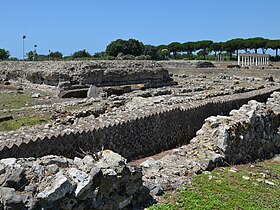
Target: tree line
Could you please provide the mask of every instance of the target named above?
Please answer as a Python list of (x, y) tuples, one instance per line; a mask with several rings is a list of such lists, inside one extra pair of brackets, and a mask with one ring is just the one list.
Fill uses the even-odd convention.
[(280, 40), (271, 40), (260, 37), (254, 37), (256, 38), (241, 39), (243, 38), (232, 39), (225, 42), (214, 42), (211, 40), (204, 40), (193, 42), (184, 42), (186, 43), (173, 42), (167, 45), (151, 46), (153, 45), (145, 45), (137, 40), (133, 39), (125, 40), (119, 39), (110, 43), (107, 47), (105, 52), (109, 55), (114, 57), (131, 55), (136, 57), (139, 56), (146, 56), (146, 58), (154, 60), (159, 60), (171, 58), (176, 59), (193, 59), (197, 58), (206, 59), (206, 56), (213, 53), (212, 58), (222, 54), (228, 55), (229, 59), (233, 59), (233, 54), (238, 55), (239, 51), (243, 50), (246, 52), (252, 52), (257, 53), (261, 49), (261, 53), (265, 54), (268, 49), (275, 50), (275, 57), (278, 58), (278, 49), (280, 49)]
[[(279, 60), (278, 51), (280, 48), (280, 40), (272, 40), (259, 37), (245, 39), (239, 38), (233, 39), (223, 42), (215, 42), (211, 40), (204, 40), (193, 42), (191, 41), (183, 43), (177, 42), (173, 42), (167, 45), (161, 45), (157, 46), (145, 44), (139, 40), (133, 39), (126, 40), (118, 39), (110, 43), (103, 52), (98, 52), (92, 55), (84, 49), (84, 50), (77, 51), (69, 56), (64, 56), (60, 51), (51, 52), (47, 55), (40, 55), (35, 51), (29, 51), (27, 54), (27, 60), (59, 60), (63, 59), (65, 60), (88, 59), (102, 59), (106, 60), (121, 59), (134, 60), (132, 59), (145, 60), (154, 60), (177, 59), (186, 59), (190, 60), (197, 59), (216, 59), (216, 55), (222, 55), (230, 60), (236, 59), (236, 57), (242, 49), (244, 52), (261, 53), (265, 54), (268, 49), (271, 49), (275, 51), (275, 58), (273, 55), (272, 59)], [(0, 48), (0, 60), (4, 60), (11, 59), (9, 51)]]

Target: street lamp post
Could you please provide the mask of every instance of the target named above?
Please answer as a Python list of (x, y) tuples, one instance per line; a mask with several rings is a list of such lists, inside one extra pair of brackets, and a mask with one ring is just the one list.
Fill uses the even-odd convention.
[(23, 61), (25, 58), (25, 42), (24, 42), (26, 38), (26, 35), (23, 35), (22, 39), (23, 37)]
[(49, 51), (49, 55), (48, 56), (50, 61), (50, 58), (51, 50), (47, 50)]
[(35, 43), (34, 48), (34, 54), (33, 59), (34, 61), (37, 60), (37, 50), (36, 52), (37, 45)]

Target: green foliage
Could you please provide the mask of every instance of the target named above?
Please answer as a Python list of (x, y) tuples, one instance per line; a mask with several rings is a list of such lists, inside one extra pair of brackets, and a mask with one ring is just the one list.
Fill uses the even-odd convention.
[(48, 56), (53, 60), (59, 60), (63, 58), (63, 54), (61, 52), (55, 51), (57, 52), (51, 52)]
[(182, 44), (182, 49), (183, 51), (189, 53), (187, 54), (192, 54), (193, 50), (194, 52), (196, 48), (196, 43), (194, 42), (187, 42)]
[(224, 49), (224, 43), (222, 42), (214, 42), (216, 43), (212, 43), (210, 47), (211, 50), (215, 52), (215, 56), (218, 52), (220, 54)]
[(231, 54), (238, 50), (246, 48), (246, 46), (244, 46), (244, 40), (240, 38), (238, 38), (236, 39), (227, 40), (229, 41), (225, 42), (224, 47), (225, 50)]
[(274, 50), (275, 50), (276, 54), (275, 56), (277, 57), (278, 55), (278, 49), (280, 49), (280, 40), (268, 40), (266, 44), (266, 48), (270, 48)]
[(126, 46), (127, 48), (126, 43), (126, 41), (121, 39), (118, 39), (114, 41), (109, 44), (106, 49), (106, 52), (108, 55), (116, 57), (119, 53), (123, 53), (127, 51)]
[(195, 49), (198, 50), (202, 50), (203, 56), (204, 61), (205, 59), (207, 54), (209, 54), (206, 52), (210, 51), (210, 48), (213, 42), (214, 41), (208, 40), (204, 40), (196, 42), (195, 47), (196, 45)]
[[(280, 207), (279, 197), (280, 193), (280, 188), (278, 187), (280, 183), (280, 164), (271, 160), (258, 163), (251, 168), (251, 164), (236, 166), (238, 172), (233, 172), (228, 168), (217, 168), (209, 174), (201, 174), (192, 178), (192, 184), (187, 185), (183, 190), (175, 192), (165, 197), (163, 202), (152, 206), (148, 210), (179, 209), (256, 209), (279, 209)], [(266, 184), (264, 180), (268, 180), (274, 183), (276, 186)], [(244, 176), (249, 177), (249, 180), (244, 180)]]
[(121, 58), (124, 60), (135, 60), (135, 56), (130, 54), (126, 54), (128, 55), (125, 55)]
[(182, 44), (178, 42), (173, 42), (169, 44), (168, 47), (169, 52), (172, 52), (175, 59), (176, 59), (176, 56), (178, 52), (182, 52), (183, 50)]
[(109, 56), (103, 51), (101, 52), (97, 52), (91, 57), (95, 58), (100, 59), (107, 57), (105, 56)]
[(108, 55), (116, 57), (119, 53), (121, 53), (125, 55), (129, 55), (138, 56), (144, 53), (144, 47), (143, 43), (135, 39), (131, 39), (127, 40), (117, 39), (109, 44), (106, 49), (106, 52)]
[(151, 56), (149, 55), (139, 55), (141, 56), (137, 56), (136, 55), (135, 60), (151, 60)]
[(168, 49), (164, 48), (160, 49), (159, 47), (158, 54), (157, 52), (159, 59), (163, 60), (167, 60), (169, 57), (170, 53)]
[(144, 47), (143, 43), (135, 39), (129, 39), (128, 42), (128, 48), (129, 50), (127, 54), (130, 54), (136, 56), (142, 55), (144, 52)]
[(12, 61), (18, 61), (19, 59), (15, 57), (11, 57), (7, 60)]
[(31, 51), (30, 50), (27, 54), (28, 59), (27, 57), (27, 59), (30, 61), (37, 61), (38, 60), (38, 56), (37, 52)]
[(145, 56), (149, 56), (150, 59), (147, 60), (153, 59), (151, 60), (158, 60), (158, 51), (157, 47), (156, 47), (152, 45), (145, 45), (144, 48), (144, 54)]
[[(254, 50), (255, 54), (260, 48), (264, 54), (268, 48), (275, 50), (276, 54), (275, 60), (277, 60), (278, 52), (280, 48), (280, 40), (270, 40), (260, 37), (255, 37), (246, 39), (238, 38), (232, 39), (225, 42), (214, 42), (210, 40), (204, 40), (195, 42), (189, 41), (184, 43), (174, 42), (164, 45), (155, 46), (151, 45), (145, 45), (141, 42), (135, 39), (124, 40), (120, 39), (113, 41), (107, 46), (105, 52), (98, 52), (91, 56), (90, 53), (85, 50), (76, 51), (70, 56), (63, 57), (62, 52), (52, 52), (48, 55), (39, 55), (33, 51), (28, 52), (28, 60), (58, 60), (62, 59), (66, 60), (79, 59), (112, 60), (119, 56), (124, 55), (126, 59), (139, 59), (164, 60), (172, 58), (175, 59), (184, 59), (188, 60), (197, 59), (216, 59), (216, 54), (228, 53), (230, 60), (234, 59), (232, 55), (236, 52), (238, 56), (239, 50)], [(9, 51), (0, 48), (0, 60), (4, 60), (8, 59), (10, 55)], [(198, 54), (194, 53), (192, 52), (197, 52)], [(215, 52), (212, 55), (211, 52)]]
[(0, 48), (0, 60), (7, 60), (10, 56), (10, 52), (4, 49)]
[(85, 49), (83, 50), (82, 50), (74, 52), (72, 56), (70, 57), (75, 58), (90, 58), (91, 56), (89, 52), (88, 53)]
[(262, 49), (263, 53), (265, 53), (267, 42), (270, 40), (266, 39), (262, 38), (263, 37), (257, 37), (253, 38), (250, 38), (245, 40), (245, 44), (246, 48), (250, 49), (254, 49), (255, 51), (256, 54), (258, 52), (256, 51), (260, 48)]

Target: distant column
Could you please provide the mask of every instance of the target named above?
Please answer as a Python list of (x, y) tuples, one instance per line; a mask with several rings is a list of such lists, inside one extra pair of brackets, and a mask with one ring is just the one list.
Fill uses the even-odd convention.
[(269, 56), (267, 56), (267, 65), (269, 65)]
[(238, 55), (238, 65), (240, 65), (240, 55)]
[(269, 65), (269, 56), (267, 56), (267, 65)]

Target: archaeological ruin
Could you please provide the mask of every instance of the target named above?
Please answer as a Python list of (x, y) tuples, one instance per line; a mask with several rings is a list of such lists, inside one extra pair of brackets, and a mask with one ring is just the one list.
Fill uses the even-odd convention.
[(243, 53), (238, 55), (238, 65), (245, 66), (268, 66), (269, 64), (269, 56), (270, 55), (266, 54)]
[[(266, 56), (240, 54), (238, 60), (241, 69), (231, 69), (219, 62), (215, 63), (180, 61), (82, 61), (0, 62), (0, 81), (1, 93), (19, 98), (29, 94), (29, 101), (24, 101), (23, 107), (10, 107), (1, 100), (0, 115), (6, 123), (15, 117), (13, 113), (23, 115), (27, 113), (48, 115), (49, 120), (33, 126), (23, 126), (16, 130), (0, 131), (0, 210), (5, 209), (143, 209), (156, 202), (157, 196), (162, 195), (165, 190), (180, 187), (189, 179), (190, 175), (212, 170), (216, 167), (232, 164), (240, 164), (272, 157), (280, 152), (280, 76), (278, 66), (269, 65), (264, 70), (260, 67), (269, 64)], [(249, 69), (241, 68), (248, 65)], [(12, 117), (6, 120), (7, 115)]]

